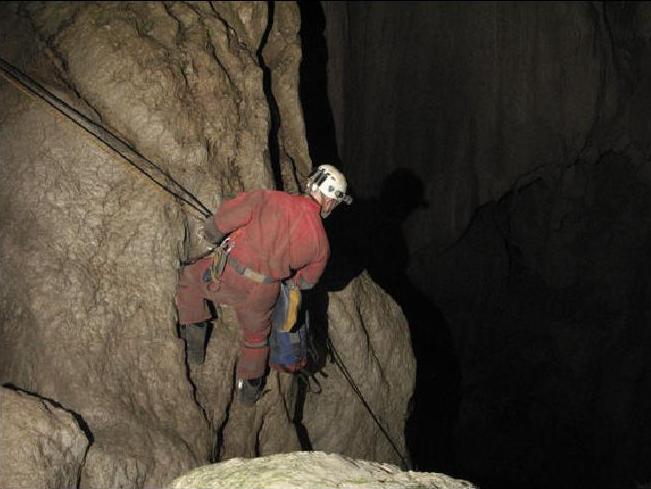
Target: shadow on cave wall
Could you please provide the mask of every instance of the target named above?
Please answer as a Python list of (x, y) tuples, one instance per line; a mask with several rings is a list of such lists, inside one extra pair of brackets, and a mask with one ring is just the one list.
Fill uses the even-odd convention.
[(443, 471), (453, 474), (452, 434), (459, 403), (459, 367), (447, 322), (436, 304), (414, 285), (407, 275), (409, 260), (408, 248), (403, 231), (403, 224), (412, 212), (428, 204), (423, 200), (423, 184), (409, 169), (397, 168), (384, 180), (378, 197), (364, 200), (359, 199), (350, 207), (333, 214), (326, 224), (331, 242), (332, 253), (331, 261), (323, 279), (324, 286), (329, 290), (340, 290), (365, 268), (374, 281), (382, 287), (401, 307), (409, 324), (413, 350), (417, 361), (416, 391), (412, 400), (411, 415), (406, 428), (407, 442), (415, 469), (423, 471)]
[[(410, 324), (419, 368), (412, 415), (407, 429), (408, 443), (416, 469), (441, 471), (474, 481), (486, 489), (561, 487), (623, 488), (651, 487), (648, 462), (650, 447), (648, 368), (650, 268), (649, 162), (632, 165), (627, 156), (606, 152), (596, 162), (576, 162), (562, 171), (562, 178), (544, 178), (478, 210), (462, 240), (433, 265), (445, 282), (435, 302), (423, 294), (404, 274), (409, 258), (402, 231), (403, 220), (423, 203), (416, 191), (420, 182), (406, 170), (398, 170), (387, 177), (377, 195), (367, 200), (357, 199), (352, 207), (339, 209), (326, 222), (333, 252), (322, 287), (337, 291), (364, 269), (401, 305)], [(323, 37), (323, 14), (318, 3), (301, 10), (307, 32), (302, 32), (306, 62), (301, 73), (307, 137), (313, 161), (320, 162), (337, 152), (324, 75), (328, 56)], [(640, 64), (631, 81), (642, 80), (631, 105), (636, 139), (648, 159), (648, 76)], [(648, 49), (647, 38), (631, 37), (633, 4), (627, 4), (618, 11), (628, 22), (618, 31), (633, 53)], [(458, 357), (451, 345), (448, 321), (463, 335), (458, 344), (463, 348), (463, 397), (460, 393)]]
[[(366, 268), (370, 275), (401, 307), (409, 324), (413, 347), (418, 366), (416, 387), (406, 430), (407, 445), (416, 470), (454, 472), (452, 433), (459, 403), (459, 368), (447, 322), (432, 300), (425, 296), (409, 279), (406, 272), (409, 261), (408, 248), (403, 231), (403, 224), (412, 212), (429, 204), (423, 200), (424, 188), (422, 181), (407, 168), (398, 168), (385, 178), (376, 197), (364, 200), (357, 197), (351, 207), (342, 206), (325, 221), (331, 247), (331, 259), (319, 287), (309, 299), (314, 316), (316, 342), (320, 356), (313, 370), (320, 370), (327, 358), (327, 291), (342, 289)], [(327, 93), (327, 47), (324, 35), (325, 19), (320, 2), (299, 2), (302, 23), (301, 34), (303, 53), (300, 91), (310, 155), (314, 163), (333, 162), (345, 170), (345, 164), (338, 156), (334, 123)], [(306, 432), (303, 437), (304, 448), (311, 448)], [(300, 421), (301, 399), (299, 398), (296, 419)]]

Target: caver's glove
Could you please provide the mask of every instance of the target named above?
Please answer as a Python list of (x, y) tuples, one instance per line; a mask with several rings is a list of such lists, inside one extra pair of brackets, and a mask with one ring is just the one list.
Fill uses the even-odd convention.
[(293, 281), (289, 280), (285, 283), (288, 287), (288, 300), (286, 320), (281, 327), (282, 331), (288, 332), (292, 329), (296, 322), (299, 308), (300, 308), (302, 296), (301, 291)]
[(218, 229), (212, 217), (209, 217), (204, 220), (203, 229), (203, 236), (205, 240), (212, 244), (216, 246), (221, 242), (224, 236)]

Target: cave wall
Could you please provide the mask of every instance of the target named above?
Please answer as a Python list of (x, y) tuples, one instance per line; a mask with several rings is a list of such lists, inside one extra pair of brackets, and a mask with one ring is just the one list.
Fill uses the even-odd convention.
[[(645, 414), (649, 407), (648, 344), (651, 226), (648, 197), (651, 184), (649, 134), (649, 7), (643, 3), (546, 3), (490, 2), (460, 3), (322, 2), (328, 50), (328, 88), (340, 157), (362, 206), (380, 211), (376, 220), (368, 209), (344, 222), (342, 233), (354, 236), (362, 246), (349, 246), (350, 261), (356, 268), (369, 268), (372, 277), (399, 300), (412, 326), (412, 336), (427, 340), (415, 344), (419, 367), (416, 408), (421, 432), (412, 445), (419, 466), (449, 471), (487, 487), (637, 487), (651, 480), (646, 462), (651, 436)], [(457, 398), (442, 412), (426, 396), (440, 396), (442, 386)], [(366, 223), (361, 233), (350, 233), (348, 222)], [(428, 421), (428, 411), (440, 419), (439, 423)], [(447, 448), (435, 438), (449, 440)]]
[(57, 404), (26, 393), (2, 387), (0, 391), (0, 445), (2, 449), (2, 463), (0, 467), (0, 483), (4, 488), (23, 489), (69, 487), (77, 487), (84, 460), (91, 441), (85, 431), (85, 427), (71, 413), (67, 412)]
[(597, 123), (613, 117), (615, 92), (612, 54), (600, 7), (586, 2), (547, 3), (489, 2), (457, 3), (414, 2), (401, 7), (389, 3), (361, 2), (355, 3), (323, 2), (325, 15), (333, 20), (327, 26), (330, 97), (337, 124), (339, 151), (355, 191), (363, 198), (374, 197), (393, 168), (408, 167), (424, 182), (423, 196), (433, 207), (410, 216), (410, 228), (419, 232), (407, 232), (410, 255), (427, 254), (431, 248), (439, 252), (462, 234), (477, 207), (499, 198), (514, 185), (524, 185), (561, 161), (572, 161), (581, 153)]
[[(349, 400), (351, 388), (328, 358), (320, 365), (329, 376), (326, 406), (315, 393), (300, 393), (295, 377), (272, 373), (268, 392), (256, 408), (249, 411), (233, 400), (233, 375), (240, 335), (232, 310), (219, 307), (203, 366), (187, 367), (183, 341), (177, 337), (174, 298), (179, 262), (204, 251), (196, 235), (201, 216), (153, 184), (98, 142), (43, 103), (0, 80), (0, 246), (2, 250), (0, 297), (0, 383), (56, 403), (83, 421), (90, 442), (78, 483), (81, 488), (159, 488), (186, 470), (212, 461), (297, 450), (311, 444), (358, 457), (401, 463), (379, 427), (363, 420), (369, 415), (362, 403), (352, 403), (347, 411), (364, 429), (355, 432), (340, 415), (338, 400)], [(211, 208), (238, 191), (281, 186), (293, 191), (311, 168), (298, 96), (300, 52), (298, 10), (295, 3), (213, 2), (4, 2), (0, 8), (0, 55), (82, 114), (113, 132), (139, 153), (157, 164)], [(403, 427), (414, 382), (414, 364), (406, 320), (394, 302), (362, 275), (339, 290), (322, 289), (315, 295), (323, 308), (318, 315), (323, 335), (346, 331), (342, 341), (370, 341), (369, 356), (348, 356), (347, 365), (360, 379), (382, 379), (385, 391), (374, 392), (362, 381), (361, 388), (374, 404), (387, 397), (393, 401), (379, 414), (404, 453)], [(325, 426), (342, 433), (337, 440), (320, 441)], [(374, 344), (387, 332), (398, 340), (382, 347)], [(330, 302), (357, 312), (351, 318), (328, 306)], [(402, 361), (402, 369), (388, 368), (394, 357)], [(362, 301), (382, 306), (382, 316)]]

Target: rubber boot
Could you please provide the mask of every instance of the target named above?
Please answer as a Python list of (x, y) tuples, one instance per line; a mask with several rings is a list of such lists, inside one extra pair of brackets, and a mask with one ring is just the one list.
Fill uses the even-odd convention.
[(200, 365), (204, 363), (205, 355), (205, 345), (207, 329), (207, 323), (205, 322), (186, 325), (181, 325), (180, 330), (180, 336), (186, 340), (186, 355), (189, 363), (193, 365)]
[(260, 377), (255, 379), (238, 379), (236, 385), (237, 397), (242, 404), (248, 406), (254, 406), (256, 402), (262, 395), (264, 384), (264, 377)]

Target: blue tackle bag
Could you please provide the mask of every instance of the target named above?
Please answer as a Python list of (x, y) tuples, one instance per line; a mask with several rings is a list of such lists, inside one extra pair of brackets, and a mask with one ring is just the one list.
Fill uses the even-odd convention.
[(270, 336), (270, 367), (276, 370), (284, 372), (297, 372), (307, 366), (308, 358), (309, 311), (299, 311), (295, 325), (288, 331), (283, 331), (283, 326), (286, 322), (289, 311), (289, 286), (281, 282), (278, 300), (272, 313), (272, 324)]

